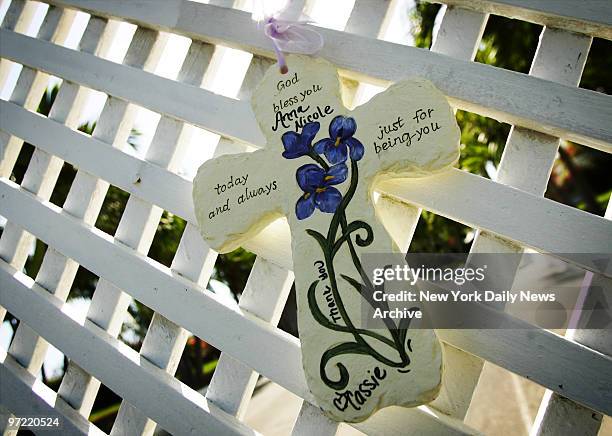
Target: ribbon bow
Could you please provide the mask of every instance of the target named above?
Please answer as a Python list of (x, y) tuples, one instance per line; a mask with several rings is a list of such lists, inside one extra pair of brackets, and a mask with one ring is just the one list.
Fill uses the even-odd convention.
[(288, 71), (284, 53), (313, 54), (320, 50), (324, 44), (323, 36), (315, 30), (307, 26), (313, 21), (303, 21), (277, 18), (273, 15), (264, 20), (264, 33), (271, 39), (277, 58), (280, 72), (285, 75)]

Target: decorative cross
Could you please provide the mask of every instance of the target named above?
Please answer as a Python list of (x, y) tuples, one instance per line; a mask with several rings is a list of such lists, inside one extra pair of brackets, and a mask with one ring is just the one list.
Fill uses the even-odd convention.
[(394, 216), (395, 223), (382, 222), (374, 206), (374, 186), (383, 179), (421, 177), (444, 170), (456, 163), (459, 155), (459, 130), (447, 99), (429, 81), (418, 78), (398, 83), (351, 112), (342, 104), (337, 68), (323, 60), (302, 56), (289, 56), (289, 74), (281, 75), (275, 66), (268, 70), (252, 98), (253, 111), (267, 140), (266, 148), (255, 152), (221, 156), (203, 163), (195, 179), (193, 194), (197, 217), (203, 237), (210, 246), (221, 252), (232, 251), (278, 217), (287, 217), (291, 231), (300, 339), (306, 380), (321, 410), (337, 421), (360, 422), (382, 407), (393, 405), (413, 407), (435, 399), (440, 387), (442, 367), (441, 349), (434, 332), (427, 329), (408, 329), (409, 321), (386, 320), (384, 330), (366, 329), (362, 320), (362, 304), (385, 305), (372, 299), (373, 286), (361, 263), (360, 255), (365, 252), (390, 252), (394, 246), (387, 230), (401, 225), (401, 216)]

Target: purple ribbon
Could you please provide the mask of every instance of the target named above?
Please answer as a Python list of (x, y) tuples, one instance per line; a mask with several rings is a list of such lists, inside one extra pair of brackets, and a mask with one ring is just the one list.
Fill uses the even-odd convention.
[(313, 54), (320, 50), (324, 43), (322, 35), (315, 30), (306, 25), (312, 21), (300, 21), (284, 19), (278, 19), (275, 17), (268, 17), (264, 23), (264, 32), (271, 40), (276, 54), (280, 71), (282, 74), (286, 74), (288, 70), (284, 53)]

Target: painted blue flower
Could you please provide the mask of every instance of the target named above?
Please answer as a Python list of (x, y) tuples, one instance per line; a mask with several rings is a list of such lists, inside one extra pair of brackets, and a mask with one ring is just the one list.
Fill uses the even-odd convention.
[(312, 141), (318, 132), (320, 127), (320, 122), (310, 122), (303, 126), (301, 134), (291, 131), (284, 133), (281, 139), (285, 150), (282, 154), (283, 157), (287, 159), (294, 159), (308, 154), (310, 150), (311, 144)]
[(299, 220), (305, 219), (312, 215), (316, 207), (324, 213), (334, 213), (342, 199), (342, 195), (339, 190), (331, 186), (339, 184), (345, 181), (347, 177), (348, 171), (346, 164), (342, 163), (330, 167), (327, 171), (315, 164), (307, 164), (298, 168), (296, 175), (297, 183), (304, 193), (298, 200), (296, 204), (296, 215)]
[(351, 117), (337, 116), (331, 122), (329, 126), (329, 133), (330, 137), (322, 139), (314, 144), (314, 151), (318, 154), (324, 153), (328, 161), (332, 164), (336, 164), (346, 161), (350, 150), (350, 156), (352, 160), (358, 161), (363, 157), (364, 151), (364, 146), (360, 141), (353, 137), (357, 127), (355, 120)]

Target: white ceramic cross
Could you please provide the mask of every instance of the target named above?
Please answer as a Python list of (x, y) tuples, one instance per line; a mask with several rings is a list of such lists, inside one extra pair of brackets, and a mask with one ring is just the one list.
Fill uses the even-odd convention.
[(395, 223), (382, 222), (374, 207), (373, 188), (382, 178), (421, 177), (447, 169), (457, 161), (459, 153), (459, 130), (446, 97), (425, 79), (414, 79), (396, 84), (350, 113), (342, 103), (336, 68), (324, 60), (292, 55), (288, 58), (289, 74), (281, 75), (275, 66), (269, 69), (253, 96), (252, 103), (255, 115), (267, 140), (266, 148), (255, 152), (221, 156), (203, 163), (196, 176), (193, 194), (197, 217), (204, 240), (219, 252), (230, 252), (278, 217), (287, 216), (291, 232), (298, 307), (298, 319), (304, 369), (309, 387), (323, 412), (338, 421), (360, 422), (379, 409), (390, 405), (415, 406), (432, 401), (439, 391), (442, 368), (441, 348), (433, 330), (405, 328), (407, 324), (391, 321), (384, 330), (368, 330), (362, 324), (362, 304), (368, 304), (368, 290), (372, 289), (359, 258), (365, 252), (390, 252), (393, 244), (385, 225), (390, 228), (401, 223), (401, 216), (394, 216)]

